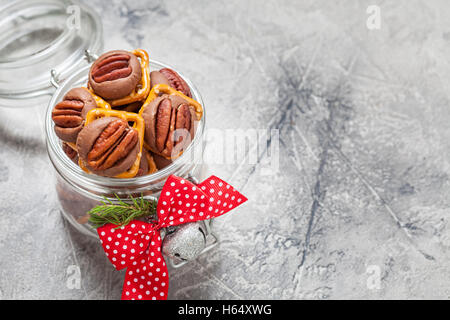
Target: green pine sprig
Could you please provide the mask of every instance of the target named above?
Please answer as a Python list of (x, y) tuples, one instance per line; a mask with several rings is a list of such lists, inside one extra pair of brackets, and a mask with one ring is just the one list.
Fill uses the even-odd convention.
[(150, 217), (156, 219), (156, 212), (157, 200), (145, 200), (142, 195), (140, 198), (135, 198), (130, 195), (128, 201), (125, 201), (115, 194), (117, 201), (113, 202), (105, 197), (105, 201), (100, 202), (103, 203), (91, 209), (88, 213), (90, 215), (89, 222), (94, 228), (99, 228), (106, 224), (111, 223), (120, 227), (126, 225), (133, 220), (144, 217)]

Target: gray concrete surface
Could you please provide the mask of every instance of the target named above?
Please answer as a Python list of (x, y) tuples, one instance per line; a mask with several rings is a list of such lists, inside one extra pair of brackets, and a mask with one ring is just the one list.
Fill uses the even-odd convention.
[[(234, 184), (251, 200), (230, 215), (216, 220), (213, 227), (221, 239), (220, 246), (198, 260), (170, 273), (169, 299), (408, 299), (427, 298), (448, 299), (450, 295), (450, 196), (450, 103), (450, 8), (446, 1), (237, 1), (128, 1), (89, 0), (89, 4), (103, 14), (106, 49), (143, 47), (148, 50), (152, 58), (172, 64), (195, 82), (202, 93), (208, 112), (208, 127), (222, 129), (279, 129), (279, 170), (275, 172), (260, 171), (268, 156), (258, 152), (259, 163), (251, 164), (244, 158), (235, 165), (210, 164), (209, 170)], [(0, 110), (0, 293), (1, 299), (119, 299), (124, 273), (115, 271), (96, 241), (81, 236), (59, 215), (54, 188), (54, 170), (46, 155), (41, 118), (46, 106), (38, 105), (24, 111)], [(368, 30), (366, 8), (373, 3), (381, 7), (381, 29)], [(79, 266), (81, 273), (81, 289), (70, 289), (71, 265)]]

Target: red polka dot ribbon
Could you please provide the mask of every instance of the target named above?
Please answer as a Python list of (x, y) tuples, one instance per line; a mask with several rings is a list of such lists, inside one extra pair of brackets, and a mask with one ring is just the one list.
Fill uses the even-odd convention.
[(161, 251), (162, 240), (158, 231), (162, 228), (186, 223), (214, 218), (224, 214), (248, 200), (248, 199), (226, 182), (214, 176), (210, 177), (201, 183), (197, 185), (179, 177), (171, 175), (165, 183), (158, 201), (157, 207), (158, 223), (148, 223), (135, 220), (124, 226), (118, 228), (115, 224), (108, 224), (97, 229), (103, 247), (108, 258), (117, 270), (127, 268), (122, 294), (122, 300), (154, 300), (167, 299), (169, 281), (168, 270)]

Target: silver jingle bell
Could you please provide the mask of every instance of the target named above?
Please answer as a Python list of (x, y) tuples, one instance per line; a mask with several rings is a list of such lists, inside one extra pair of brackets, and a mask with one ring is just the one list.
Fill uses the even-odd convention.
[(198, 257), (204, 249), (206, 245), (206, 229), (203, 222), (194, 222), (181, 225), (181, 226), (173, 228), (168, 228), (162, 244), (162, 253), (173, 259), (176, 258), (185, 261), (191, 261)]

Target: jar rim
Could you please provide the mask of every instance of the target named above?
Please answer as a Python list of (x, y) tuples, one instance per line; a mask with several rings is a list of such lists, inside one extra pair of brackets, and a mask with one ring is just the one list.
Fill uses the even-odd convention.
[[(151, 174), (138, 177), (122, 179), (106, 177), (86, 173), (69, 158), (64, 152), (62, 148), (62, 141), (56, 136), (51, 114), (54, 106), (61, 97), (74, 85), (83, 85), (82, 79), (87, 81), (87, 76), (90, 66), (85, 66), (64, 81), (57, 89), (53, 95), (48, 105), (45, 118), (45, 127), (47, 150), (55, 168), (65, 180), (72, 184), (75, 181), (79, 181), (90, 188), (127, 188), (134, 189), (139, 186), (149, 184), (153, 182), (165, 179), (171, 174), (189, 163), (189, 158), (195, 147), (201, 143), (204, 132), (206, 112), (203, 100), (198, 90), (191, 80), (187, 78), (181, 73), (176, 71), (186, 82), (191, 90), (193, 98), (199, 102), (203, 108), (203, 116), (199, 122), (193, 139), (184, 152), (168, 166)], [(150, 66), (157, 66), (157, 68), (173, 68), (165, 64), (155, 60), (150, 59)], [(61, 172), (58, 165), (54, 162), (57, 161), (66, 169), (65, 172)], [(51, 155), (57, 157), (55, 159)]]

